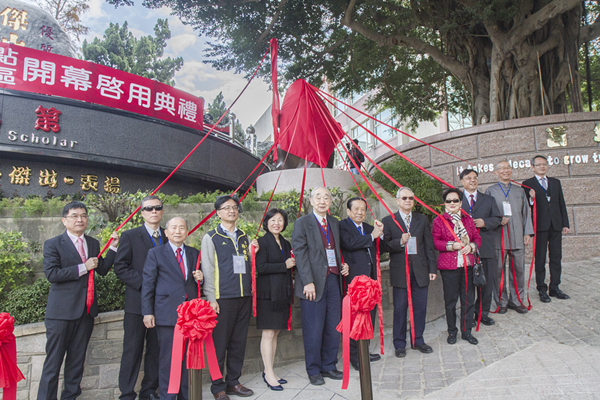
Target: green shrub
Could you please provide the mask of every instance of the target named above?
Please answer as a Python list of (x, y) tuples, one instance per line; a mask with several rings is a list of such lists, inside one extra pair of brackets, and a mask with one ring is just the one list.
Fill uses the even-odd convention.
[[(165, 204), (167, 204), (177, 207), (181, 201), (182, 200), (180, 196), (176, 194), (171, 194), (173, 195), (165, 195), (163, 199), (162, 197), (162, 202)], [(161, 197), (163, 196), (158, 196)]]
[(50, 288), (50, 282), (45, 279), (39, 279), (32, 284), (16, 288), (5, 294), (0, 302), (0, 311), (10, 313), (15, 319), (15, 325), (19, 325), (43, 321), (46, 309), (47, 299)]
[(29, 266), (31, 260), (31, 256), (27, 251), (28, 244), (23, 240), (21, 232), (11, 231), (7, 232), (0, 229), (0, 291), (9, 290), (25, 282), (30, 276), (31, 270)]
[(125, 309), (124, 308), (125, 302), (125, 290), (126, 286), (116, 275), (112, 270), (105, 276), (97, 276), (95, 284), (98, 302), (99, 312), (105, 312)]
[(34, 196), (32, 197), (28, 197), (24, 202), (23, 207), (25, 212), (27, 216), (40, 215), (44, 214), (45, 208), (45, 203), (40, 196)]

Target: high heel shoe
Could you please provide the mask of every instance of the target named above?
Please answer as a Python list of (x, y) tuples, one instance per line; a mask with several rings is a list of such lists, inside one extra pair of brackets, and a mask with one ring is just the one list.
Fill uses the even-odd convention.
[[(287, 384), (288, 382), (287, 380), (283, 379), (279, 379), (278, 382), (280, 384)], [(263, 379), (265, 379), (265, 374), (263, 371)]]
[(284, 388), (280, 385), (274, 386), (271, 385), (267, 382), (265, 373), (263, 371), (263, 379), (266, 384), (268, 387), (269, 388), (274, 391), (282, 391), (283, 389)]

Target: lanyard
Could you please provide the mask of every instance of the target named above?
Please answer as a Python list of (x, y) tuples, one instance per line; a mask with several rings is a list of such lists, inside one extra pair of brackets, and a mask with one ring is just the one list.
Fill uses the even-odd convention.
[(364, 233), (364, 228), (358, 225), (355, 225), (360, 234), (364, 236), (365, 232)]
[[(546, 196), (547, 198), (548, 196), (547, 190), (544, 187), (542, 183), (541, 183), (539, 179), (538, 178), (538, 183), (539, 181), (540, 185)], [(546, 179), (547, 184), (549, 184), (549, 182), (547, 178), (545, 177), (542, 179)]]
[[(469, 198), (469, 197), (473, 196), (473, 203), (474, 205), (475, 201), (474, 195), (469, 193), (469, 194), (465, 196), (463, 196), (467, 198), (467, 204), (469, 205), (469, 209), (470, 209), (469, 213), (471, 216), (472, 212), (473, 206), (472, 207), (471, 202)], [(509, 190), (510, 192), (510, 189)]]
[(508, 196), (510, 192), (511, 188), (511, 184), (509, 181), (508, 190), (509, 191), (505, 192), (500, 183), (500, 181), (498, 184), (502, 191), (505, 196), (506, 200), (508, 200)]
[(316, 215), (312, 214), (314, 215), (319, 227), (324, 234), (327, 240), (328, 244), (328, 248), (332, 249), (331, 244), (329, 238), (329, 225), (327, 220), (326, 219), (328, 228), (327, 231), (324, 230), (320, 222), (317, 218)]
[[(157, 248), (156, 242), (155, 244), (154, 238), (148, 233), (150, 232), (147, 232), (155, 248), (156, 246)], [(159, 242), (159, 246), (162, 245), (162, 239), (163, 235), (160, 235)]]

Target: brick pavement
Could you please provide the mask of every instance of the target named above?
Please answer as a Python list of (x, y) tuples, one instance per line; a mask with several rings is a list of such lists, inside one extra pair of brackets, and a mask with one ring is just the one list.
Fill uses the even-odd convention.
[[(459, 339), (456, 345), (447, 345), (445, 318), (428, 323), (425, 332), (425, 341), (434, 348), (434, 353), (425, 355), (408, 349), (406, 358), (400, 359), (394, 356), (390, 330), (385, 331), (386, 354), (381, 361), (372, 363), (374, 398), (378, 400), (397, 399), (495, 398), (500, 399), (600, 399), (600, 292), (597, 287), (600, 282), (600, 257), (588, 261), (563, 264), (561, 289), (571, 296), (570, 300), (558, 300), (552, 297), (552, 303), (544, 304), (540, 301), (532, 281), (531, 300), (533, 308), (529, 313), (522, 315), (511, 310), (506, 314), (493, 316), (497, 323), (492, 327), (482, 326), (479, 332), (472, 332), (479, 341), (477, 347)], [(289, 381), (282, 392), (268, 391), (260, 374), (242, 376), (241, 381), (256, 392), (250, 399), (309, 400), (360, 400), (358, 372), (351, 370), (349, 390), (341, 390), (341, 381), (326, 380), (326, 384), (320, 387), (309, 385), (303, 362), (277, 368), (278, 373)], [(210, 399), (209, 385), (204, 385), (203, 398)]]

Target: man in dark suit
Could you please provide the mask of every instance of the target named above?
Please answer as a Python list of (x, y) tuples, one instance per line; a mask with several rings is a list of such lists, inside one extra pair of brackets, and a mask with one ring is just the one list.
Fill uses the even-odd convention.
[[(532, 166), (535, 176), (522, 183), (531, 189), (524, 187), (526, 195), (530, 198), (530, 202), (532, 206), (532, 196), (537, 200), (537, 215), (535, 260), (536, 282), (541, 302), (551, 302), (550, 296), (560, 299), (569, 299), (570, 297), (559, 289), (561, 281), (562, 235), (569, 233), (569, 220), (560, 180), (553, 178), (547, 177), (548, 165), (546, 158), (537, 154), (532, 161)], [(549, 297), (548, 294), (548, 287), (545, 282), (546, 271), (545, 267), (547, 251), (549, 254), (549, 266), (550, 274)]]
[[(426, 216), (412, 211), (414, 204), (414, 194), (411, 189), (405, 187), (398, 190), (396, 197), (399, 211), (392, 216), (387, 216), (382, 220), (384, 227), (384, 237), (390, 256), (390, 280), (393, 290), (394, 317), (393, 322), (393, 340), (396, 357), (405, 357), (407, 322), (408, 298), (407, 283), (411, 288), (414, 318), (414, 328), (415, 336), (413, 349), (418, 350), (423, 353), (432, 353), (433, 349), (424, 342), (423, 335), (426, 318), (428, 288), (429, 282), (437, 278), (436, 252), (434, 246), (429, 222)], [(410, 283), (406, 280), (406, 256), (404, 252), (408, 252)], [(395, 221), (399, 223), (402, 229), (399, 228)]]
[[(159, 345), (159, 387), (161, 400), (188, 400), (188, 376), (186, 367), (182, 368), (180, 390), (179, 394), (168, 394), (174, 329), (178, 318), (177, 307), (185, 301), (194, 299), (198, 297), (198, 288), (197, 283), (202, 281), (202, 271), (195, 270), (199, 255), (199, 251), (193, 247), (185, 246), (184, 242), (188, 234), (187, 223), (183, 218), (175, 217), (168, 221), (164, 232), (169, 241), (165, 244), (149, 250), (144, 266), (141, 296), (141, 304), (144, 323), (147, 329), (156, 328)], [(182, 364), (185, 366), (185, 358)]]
[[(383, 224), (379, 221), (375, 220), (373, 226), (365, 222), (367, 207), (365, 200), (359, 197), (355, 197), (347, 200), (347, 208), (348, 218), (343, 220), (339, 223), (341, 245), (342, 254), (345, 262), (349, 265), (349, 274), (346, 278), (346, 285), (349, 285), (356, 276), (365, 275), (377, 281), (377, 273), (376, 256), (377, 252), (376, 241), (383, 233)], [(353, 367), (357, 370), (359, 369), (357, 341), (350, 339), (350, 361)], [(376, 361), (381, 358), (379, 354), (370, 354), (370, 361)], [(375, 307), (371, 313), (372, 324), (374, 323), (377, 309)], [(380, 244), (380, 251), (382, 251), (383, 241)]]
[(296, 220), (292, 236), (292, 246), (296, 260), (297, 275), (294, 292), (301, 300), (302, 325), (306, 367), (310, 382), (313, 386), (325, 384), (323, 377), (339, 380), (343, 379), (343, 373), (336, 368), (340, 337), (336, 328), (341, 319), (342, 286), (341, 275), (348, 276), (348, 264), (341, 264), (339, 227), (337, 219), (327, 215), (332, 201), (330, 191), (322, 186), (311, 190), (310, 199), (313, 212)]
[(147, 196), (142, 200), (141, 209), (141, 214), (145, 221), (142, 226), (124, 232), (121, 236), (120, 246), (115, 257), (114, 268), (116, 275), (126, 284), (125, 303), (123, 350), (119, 375), (119, 381), (120, 399), (129, 400), (135, 400), (136, 396), (135, 388), (144, 351), (144, 342), (146, 342), (146, 351), (144, 361), (144, 376), (142, 381), (139, 399), (144, 400), (158, 399), (158, 341), (156, 329), (147, 329), (144, 324), (141, 306), (141, 292), (144, 264), (149, 250), (167, 242), (164, 231), (159, 225), (163, 215), (163, 204), (157, 196)]
[(64, 373), (64, 386), (61, 396), (62, 400), (76, 399), (81, 393), (80, 383), (82, 379), (86, 352), (93, 328), (94, 320), (98, 313), (97, 297), (94, 288), (94, 270), (104, 276), (108, 273), (113, 263), (119, 235), (113, 233), (113, 243), (105, 259), (96, 257), (100, 251), (99, 241), (84, 234), (88, 223), (87, 208), (82, 202), (74, 201), (64, 206), (62, 222), (66, 229), (63, 234), (47, 240), (44, 244), (43, 270), (51, 284), (45, 316), (46, 336), (46, 358), (44, 363), (37, 396), (38, 400), (57, 399), (58, 384), (61, 367), (66, 354)]
[(496, 276), (497, 267), (501, 254), (495, 249), (500, 248), (502, 215), (499, 210), (494, 198), (477, 190), (478, 186), (478, 172), (467, 168), (460, 173), (460, 179), (464, 188), (462, 204), (462, 209), (472, 217), (482, 239), (482, 244), (479, 250), (486, 282), (486, 286), (477, 288), (477, 299), (475, 305), (475, 313), (474, 324), (478, 319), (479, 312), (481, 308), (481, 323), (494, 326), (495, 322), (489, 315), (493, 294), (497, 287)]

